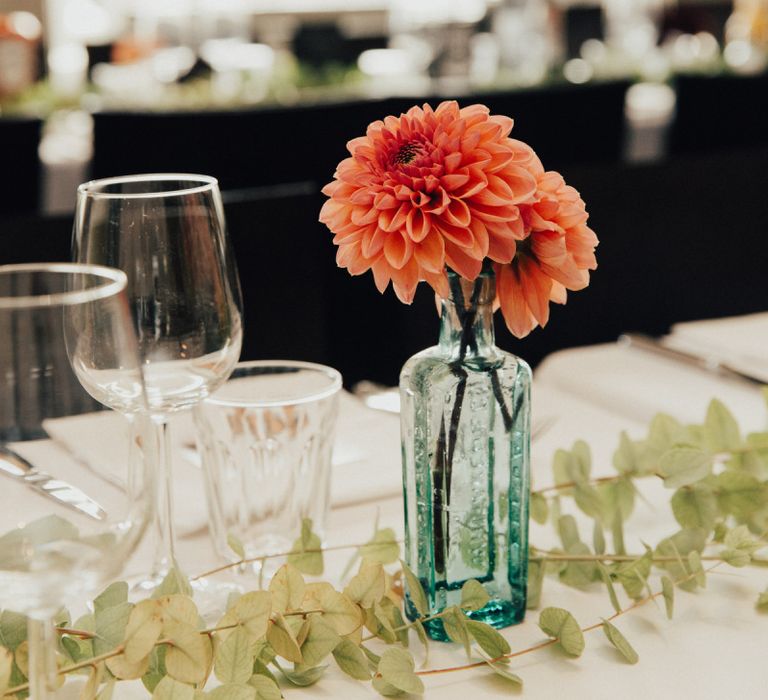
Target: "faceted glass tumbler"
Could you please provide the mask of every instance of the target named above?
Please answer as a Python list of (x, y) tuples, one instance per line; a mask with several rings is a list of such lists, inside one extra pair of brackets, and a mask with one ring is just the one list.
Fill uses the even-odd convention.
[(234, 561), (239, 558), (228, 545), (231, 534), (243, 543), (247, 559), (288, 551), (301, 530), (302, 520), (312, 519), (314, 530), (322, 536), (330, 503), (331, 456), (338, 410), (338, 394), (342, 385), (341, 375), (332, 368), (310, 363), (289, 361), (256, 361), (238, 364), (231, 377), (221, 388), (194, 410), (198, 446), (203, 462), (209, 510), (209, 523), (216, 550), (225, 559)]
[[(443, 302), (440, 344), (408, 359), (400, 375), (401, 419), (405, 515), (405, 559), (420, 581), (429, 599), (429, 616), (461, 602), (461, 587), (472, 578), (482, 583), (490, 597), (490, 603), (468, 615), (498, 628), (521, 622), (525, 612), (527, 579), (531, 370), (524, 361), (497, 348), (493, 342), (493, 308), (494, 286), (492, 273), (483, 273), (474, 289), (468, 286), (462, 294), (457, 278), (451, 280), (458, 293)], [(440, 620), (424, 623), (432, 638), (448, 640)], [(406, 595), (406, 612), (412, 620), (419, 615)]]

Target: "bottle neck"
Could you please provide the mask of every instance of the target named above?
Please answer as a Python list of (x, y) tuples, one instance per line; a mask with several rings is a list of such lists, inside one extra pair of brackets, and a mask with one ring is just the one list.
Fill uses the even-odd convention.
[(477, 360), (494, 360), (498, 354), (495, 342), (493, 319), (493, 303), (495, 296), (495, 278), (492, 270), (482, 272), (475, 281), (467, 281), (449, 270), (448, 274), (450, 291), (450, 297), (442, 300), (441, 324), (439, 345), (443, 354), (452, 361)]

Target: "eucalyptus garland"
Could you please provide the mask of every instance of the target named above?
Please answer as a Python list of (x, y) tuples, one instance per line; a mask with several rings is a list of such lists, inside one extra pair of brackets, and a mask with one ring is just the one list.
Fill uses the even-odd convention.
[[(230, 546), (240, 560), (194, 578), (259, 561), (279, 556), (286, 560), (268, 582), (259, 581), (259, 589), (231, 598), (220, 621), (206, 628), (193, 601), (189, 579), (173, 568), (150, 599), (129, 603), (127, 583), (113, 583), (93, 601), (88, 613), (74, 620), (63, 610), (56, 619), (59, 640), (59, 676), (62, 683), (70, 673), (86, 677), (80, 698), (110, 700), (118, 681), (139, 680), (155, 700), (279, 700), (285, 688), (318, 683), (331, 662), (354, 680), (370, 683), (381, 695), (422, 694), (425, 675), (485, 668), (519, 687), (524, 681), (513, 671), (516, 657), (555, 645), (571, 658), (580, 656), (585, 646), (585, 633), (600, 630), (623, 662), (636, 663), (639, 655), (614, 623), (618, 617), (653, 599), (663, 599), (667, 616), (673, 617), (675, 590), (691, 591), (705, 586), (708, 573), (716, 567), (768, 566), (768, 509), (768, 431), (743, 435), (729, 410), (716, 399), (709, 404), (703, 424), (683, 425), (665, 413), (655, 416), (644, 440), (634, 440), (623, 432), (613, 458), (614, 475), (593, 478), (590, 450), (582, 440), (554, 454), (554, 484), (532, 492), (531, 517), (556, 529), (562, 546), (556, 549), (530, 548), (528, 606), (539, 609), (545, 577), (555, 577), (568, 586), (587, 589), (603, 586), (614, 613), (584, 628), (569, 610), (546, 606), (537, 619), (545, 638), (535, 646), (514, 650), (499, 632), (465, 614), (483, 607), (489, 599), (480, 582), (468, 581), (462, 589), (461, 603), (429, 618), (427, 598), (417, 577), (400, 559), (400, 545), (393, 530), (376, 528), (371, 540), (357, 547), (349, 568), (358, 568), (341, 591), (324, 581), (306, 581), (304, 576), (320, 577), (324, 571), (323, 551), (320, 540), (307, 519), (290, 552), (254, 560), (245, 559), (242, 543), (230, 536)], [(635, 507), (639, 480), (660, 478), (672, 492), (670, 507), (680, 529), (642, 552), (627, 552), (623, 526)], [(0, 613), (0, 694), (5, 697), (27, 698), (28, 651), (25, 616), (7, 610)], [(430, 668), (424, 622), (440, 617), (448, 634), (469, 659), (450, 668)], [(592, 522), (591, 544), (582, 539), (575, 517), (561, 512), (567, 498)], [(421, 618), (405, 621), (402, 602), (405, 588)], [(413, 635), (424, 648), (424, 664), (418, 668), (408, 645)], [(768, 589), (755, 593), (757, 611), (768, 612)]]

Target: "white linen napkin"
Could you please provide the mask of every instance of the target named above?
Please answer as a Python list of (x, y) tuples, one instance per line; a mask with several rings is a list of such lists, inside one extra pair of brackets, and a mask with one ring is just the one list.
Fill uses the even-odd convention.
[(564, 350), (553, 354), (544, 360), (534, 374), (539, 385), (552, 387), (580, 398), (594, 406), (647, 425), (656, 413), (663, 411), (686, 423), (699, 423), (703, 421), (709, 401), (713, 398), (721, 399), (735, 415), (741, 427), (751, 430), (763, 430), (766, 424), (766, 406), (757, 387), (738, 380), (725, 379), (716, 374), (630, 346), (608, 344)]
[(764, 380), (768, 383), (768, 313), (753, 314), (719, 319), (714, 319), (676, 324), (669, 335), (664, 339), (664, 343), (670, 347), (725, 363), (732, 367)]
[[(332, 506), (338, 507), (395, 495), (401, 491), (401, 478), (398, 416), (368, 408), (355, 397), (342, 392), (333, 458), (331, 498)], [(103, 482), (124, 482), (127, 466), (128, 427), (121, 415), (107, 411), (47, 421), (44, 426), (55, 443), (47, 443), (69, 462), (79, 462), (90, 470), (89, 477), (96, 491)], [(207, 517), (203, 476), (199, 458), (191, 447), (194, 443), (194, 424), (190, 414), (186, 412), (171, 417), (170, 433), (172, 442), (172, 485), (174, 500), (174, 518), (179, 535), (188, 535), (206, 527)], [(116, 442), (115, 423), (124, 423), (122, 436)], [(60, 477), (55, 466), (48, 473)]]

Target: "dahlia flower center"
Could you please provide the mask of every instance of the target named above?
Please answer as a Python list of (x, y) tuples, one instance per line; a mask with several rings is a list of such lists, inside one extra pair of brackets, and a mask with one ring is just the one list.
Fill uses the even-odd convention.
[(393, 159), (393, 163), (396, 165), (407, 165), (413, 162), (417, 157), (423, 153), (423, 149), (422, 144), (412, 141), (404, 143), (400, 146)]

